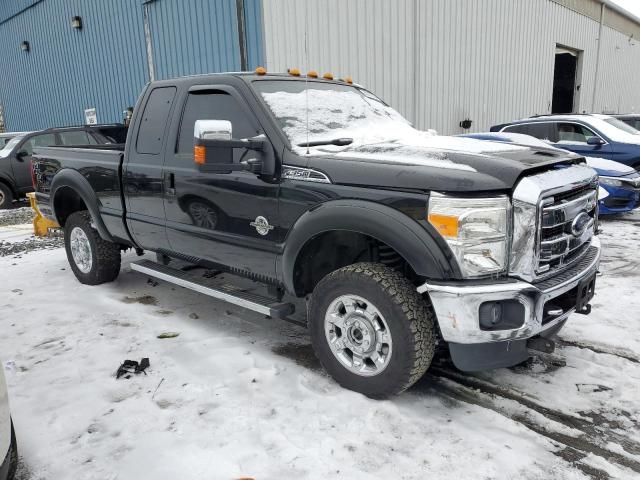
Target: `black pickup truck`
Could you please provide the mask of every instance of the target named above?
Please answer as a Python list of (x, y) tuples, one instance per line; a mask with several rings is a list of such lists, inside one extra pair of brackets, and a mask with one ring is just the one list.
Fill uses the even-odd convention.
[[(528, 349), (548, 351), (555, 345), (549, 338), (563, 326), (572, 312), (589, 313), (601, 246), (597, 237), (597, 177), (580, 156), (555, 150), (439, 136), (417, 130), (375, 95), (352, 82), (259, 72), (203, 75), (149, 83), (137, 102), (124, 150), (52, 147), (36, 149), (34, 166), (40, 210), (64, 227), (67, 256), (74, 273), (83, 284), (99, 284), (117, 279), (122, 250), (155, 251), (157, 261), (141, 260), (131, 264), (132, 269), (274, 317), (289, 318), (295, 304), (306, 298), (307, 322), (315, 352), (328, 372), (343, 386), (379, 399), (405, 390), (427, 371), (437, 346), (448, 347), (456, 367), (466, 371), (514, 365), (528, 359)], [(261, 296), (228, 283), (216, 285), (178, 265), (186, 263), (269, 286)]]

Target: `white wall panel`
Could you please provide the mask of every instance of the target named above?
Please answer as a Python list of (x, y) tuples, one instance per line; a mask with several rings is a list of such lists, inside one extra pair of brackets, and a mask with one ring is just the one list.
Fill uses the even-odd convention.
[[(549, 113), (551, 105), (555, 48), (557, 44), (584, 51), (581, 83), (579, 111), (591, 111), (598, 40), (599, 22), (550, 0), (264, 0), (266, 64), (270, 71), (285, 71), (289, 66), (333, 72), (337, 76), (352, 75), (356, 82), (363, 84), (390, 103), (421, 128), (434, 128), (444, 134), (461, 133), (459, 121), (469, 118), (473, 121), (472, 131), (486, 130), (493, 124), (535, 114)], [(598, 87), (594, 111), (640, 111), (640, 43), (605, 25), (603, 32)], [(307, 23), (309, 50), (305, 56), (305, 32)]]

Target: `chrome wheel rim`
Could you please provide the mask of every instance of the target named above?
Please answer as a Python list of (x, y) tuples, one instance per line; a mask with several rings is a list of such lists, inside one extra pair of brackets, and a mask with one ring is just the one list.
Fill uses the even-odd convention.
[(376, 306), (364, 298), (356, 295), (344, 295), (335, 299), (329, 306), (326, 312), (324, 324), (326, 339), (332, 353), (341, 364), (351, 372), (357, 375), (367, 377), (374, 376), (382, 373), (389, 363), (392, 355), (392, 339), (390, 330), (386, 321)]
[(193, 220), (195, 225), (205, 228), (211, 229), (215, 229), (217, 224), (217, 215), (216, 211), (212, 208), (206, 205), (201, 203), (196, 202), (189, 205), (189, 212)]
[(83, 273), (89, 273), (92, 267), (92, 260), (91, 245), (87, 236), (83, 229), (79, 227), (74, 227), (71, 232), (70, 237), (70, 247), (73, 260), (79, 270)]
[(1, 189), (0, 192), (0, 205), (3, 205), (5, 201), (6, 198), (3, 191)]

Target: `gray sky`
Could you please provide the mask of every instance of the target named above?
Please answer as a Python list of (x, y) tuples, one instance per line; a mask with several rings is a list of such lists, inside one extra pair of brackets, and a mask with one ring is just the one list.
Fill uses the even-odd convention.
[(636, 16), (640, 17), (640, 0), (612, 0), (613, 2), (632, 13)]

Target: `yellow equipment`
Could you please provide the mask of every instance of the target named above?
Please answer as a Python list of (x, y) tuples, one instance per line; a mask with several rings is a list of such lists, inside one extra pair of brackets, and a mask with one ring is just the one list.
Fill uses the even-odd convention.
[(35, 213), (34, 220), (33, 218), (34, 234), (37, 236), (43, 237), (48, 235), (49, 229), (56, 229), (60, 227), (56, 222), (48, 219), (43, 216), (39, 210), (35, 196), (35, 193), (32, 192), (27, 194), (30, 204)]

